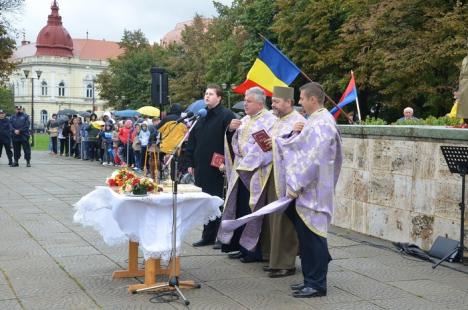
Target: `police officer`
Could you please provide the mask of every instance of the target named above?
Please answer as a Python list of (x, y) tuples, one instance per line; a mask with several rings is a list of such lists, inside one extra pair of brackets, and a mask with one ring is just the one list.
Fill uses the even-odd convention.
[(5, 112), (4, 111), (0, 109), (0, 155), (1, 157), (2, 150), (4, 147), (8, 158), (9, 166), (12, 166), (13, 162), (12, 159), (13, 155), (11, 149), (11, 128), (10, 121), (6, 116)]
[(16, 111), (15, 115), (11, 116), (10, 120), (11, 124), (11, 135), (13, 144), (14, 156), (14, 162), (12, 167), (19, 167), (18, 161), (21, 156), (21, 146), (23, 149), (25, 158), (27, 163), (27, 167), (31, 167), (30, 161), (31, 159), (31, 148), (29, 143), (30, 131), (29, 132), (30, 123), (29, 116), (24, 113), (21, 106), (15, 106)]

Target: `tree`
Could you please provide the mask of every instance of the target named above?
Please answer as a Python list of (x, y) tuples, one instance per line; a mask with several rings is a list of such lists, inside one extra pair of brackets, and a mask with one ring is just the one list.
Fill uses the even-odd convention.
[(4, 110), (7, 113), (14, 113), (14, 109), (13, 94), (11, 89), (4, 87), (0, 87), (0, 109)]
[(174, 44), (169, 48), (168, 68), (170, 75), (170, 94), (172, 101), (177, 102), (182, 101), (187, 103), (195, 101), (203, 96), (207, 82), (205, 75), (206, 71), (206, 65), (210, 56), (211, 47), (207, 46), (208, 42), (206, 34), (208, 21), (204, 19), (199, 15), (195, 15), (192, 26), (186, 26), (182, 33), (182, 40), (181, 44)]
[(165, 57), (166, 51), (157, 45), (150, 46), (141, 31), (139, 30), (133, 32), (125, 31), (123, 38), (121, 42), (121, 46), (126, 46), (126, 52), (115, 60), (110, 60), (109, 67), (97, 77), (97, 87), (101, 98), (109, 101), (109, 106), (118, 109), (137, 108), (151, 103), (151, 93), (150, 89), (151, 83), (151, 78), (150, 71), (151, 67), (165, 64)]
[(13, 55), (13, 52), (16, 46), (15, 40), (10, 37), (9, 32), (14, 32), (14, 29), (10, 25), (7, 15), (7, 13), (14, 13), (18, 12), (21, 8), (25, 0), (0, 0), (0, 86), (3, 86), (8, 79), (8, 77), (15, 68), (15, 64), (8, 59)]
[(8, 78), (16, 66), (16, 63), (11, 62), (10, 58), (13, 54), (14, 48), (15, 50), (16, 45), (15, 41), (10, 37), (8, 35), (5, 28), (0, 23), (0, 86), (3, 86), (8, 80)]
[(278, 34), (280, 46), (286, 49), (293, 61), (311, 75), (313, 79), (323, 84), (328, 93), (335, 98), (339, 98), (349, 78), (349, 71), (354, 68), (362, 107), (366, 116), (370, 107), (374, 107), (381, 116), (391, 121), (400, 116), (403, 107), (408, 106), (414, 107), (418, 116), (441, 115), (446, 113), (451, 105), (451, 86), (457, 78), (458, 67), (466, 51), (468, 20), (466, 5), (459, 1), (436, 0), (431, 2), (420, 0), (359, 0), (339, 1), (335, 0), (313, 1), (297, 0), (278, 0), (279, 12), (272, 29)]
[(126, 30), (125, 28), (123, 36), (119, 44), (120, 47), (128, 51), (130, 51), (141, 48), (148, 48), (150, 45), (147, 38), (145, 37), (144, 33), (139, 29), (134, 31)]

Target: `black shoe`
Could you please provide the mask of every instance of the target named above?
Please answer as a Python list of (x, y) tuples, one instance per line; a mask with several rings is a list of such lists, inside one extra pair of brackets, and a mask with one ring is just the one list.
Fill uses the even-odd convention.
[(11, 167), (13, 164), (14, 163), (10, 162), (7, 164)]
[(277, 278), (290, 276), (295, 274), (296, 269), (294, 268), (290, 269), (283, 269), (273, 270), (269, 272), (268, 276), (271, 278)]
[(31, 167), (30, 161), (29, 163), (28, 161), (26, 167)]
[(265, 265), (264, 267), (263, 265), (263, 271), (268, 272), (274, 271), (277, 269), (270, 268), (269, 265)]
[(12, 164), (11, 167), (19, 167), (19, 166), (18, 162), (16, 162)]
[(293, 290), (300, 290), (304, 288), (305, 287), (304, 283), (297, 283), (299, 284), (294, 284), (289, 287)]
[(240, 260), (242, 263), (248, 263), (259, 262), (263, 262), (265, 261), (261, 259), (257, 259), (247, 255), (248, 256), (241, 257)]
[(296, 291), (293, 292), (292, 296), (296, 298), (304, 298), (321, 297), (326, 296), (326, 292), (319, 291), (313, 288), (307, 287), (305, 287), (300, 290)]
[(241, 252), (236, 252), (228, 254), (228, 258), (233, 259), (239, 259), (244, 257), (245, 255)]
[(216, 241), (213, 247), (213, 249), (218, 250), (220, 250), (222, 245), (220, 241)]
[(199, 247), (203, 246), (212, 245), (214, 244), (214, 241), (209, 241), (202, 239), (198, 241), (193, 243), (192, 246), (195, 247)]

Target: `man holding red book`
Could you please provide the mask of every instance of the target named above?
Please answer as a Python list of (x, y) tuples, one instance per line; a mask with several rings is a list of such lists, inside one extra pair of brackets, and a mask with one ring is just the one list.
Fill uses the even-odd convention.
[[(217, 85), (213, 84), (207, 86), (204, 98), (206, 105), (207, 115), (199, 119), (192, 131), (189, 137), (186, 152), (187, 159), (190, 165), (188, 171), (195, 176), (195, 185), (201, 187), (203, 192), (207, 193), (214, 196), (223, 197), (224, 182), (224, 178), (223, 174), (218, 167), (212, 165), (213, 157), (224, 157), (224, 135), (228, 126), (235, 115), (221, 104), (222, 94), (221, 88)], [(214, 245), (220, 222), (220, 217), (204, 225), (202, 237), (199, 241), (193, 243), (194, 247), (210, 245)]]
[[(253, 87), (245, 92), (245, 110), (246, 116), (240, 120), (235, 119), (230, 122), (229, 130), (234, 133), (232, 139), (232, 157), (227, 142), (225, 146), (226, 161), (225, 165), (228, 182), (228, 187), (225, 204), (225, 208), (222, 219), (227, 220), (238, 218), (257, 210), (265, 205), (265, 186), (272, 167), (272, 151), (265, 143), (269, 138), (269, 133), (277, 118), (265, 108), (265, 101), (266, 97), (264, 91), (258, 87)], [(262, 261), (262, 257), (259, 240), (263, 220), (254, 220), (232, 232), (219, 231), (218, 238), (223, 244), (222, 248), (223, 252), (240, 251), (229, 255), (232, 258), (240, 258), (242, 262)]]

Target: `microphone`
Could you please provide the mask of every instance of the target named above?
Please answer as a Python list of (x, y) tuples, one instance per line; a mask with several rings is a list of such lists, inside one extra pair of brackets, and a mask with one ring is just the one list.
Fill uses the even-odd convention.
[(202, 108), (204, 109), (200, 109), (197, 113), (196, 117), (198, 118), (205, 117), (207, 114), (207, 112), (206, 108)]
[(194, 115), (194, 113), (190, 111), (188, 112), (187, 112), (185, 116), (183, 116), (176, 120), (176, 123), (180, 123), (187, 119), (189, 119), (193, 117)]
[(198, 120), (198, 119), (206, 116), (207, 114), (207, 110), (204, 108), (198, 111), (196, 115), (193, 115), (193, 112), (191, 117), (186, 120), (189, 122), (194, 120)]

